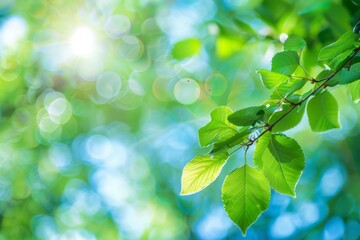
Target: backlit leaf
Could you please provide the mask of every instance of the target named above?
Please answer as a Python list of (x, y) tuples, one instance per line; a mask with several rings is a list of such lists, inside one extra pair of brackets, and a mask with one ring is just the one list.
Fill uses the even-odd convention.
[(222, 200), (226, 211), (231, 220), (240, 227), (241, 230), (244, 236), (249, 226), (255, 222), (262, 212), (267, 209), (270, 201), (270, 188), (268, 182), (260, 170), (247, 165), (245, 165), (235, 170), (226, 177), (222, 189)]
[[(300, 108), (300, 111), (293, 110), (285, 117), (283, 121), (281, 121), (274, 126), (272, 130), (272, 132), (281, 132), (292, 128), (298, 125), (300, 122), (303, 116), (305, 109), (306, 108)], [(292, 106), (287, 104), (285, 104), (281, 106), (281, 111), (276, 111), (269, 119), (268, 124), (272, 124), (278, 120), (292, 108)]]
[(356, 38), (358, 38), (358, 35), (352, 32), (348, 32), (344, 34), (343, 34), (337, 41), (321, 49), (319, 53), (318, 59), (319, 61), (332, 59), (343, 53), (348, 50), (354, 50), (358, 45), (358, 41), (357, 43)]
[(349, 49), (338, 55), (329, 62), (329, 65), (331, 69), (336, 70), (343, 64), (346, 64), (344, 63), (353, 53), (353, 49)]
[(203, 147), (211, 144), (220, 139), (223, 141), (237, 133), (236, 126), (228, 121), (228, 116), (234, 112), (231, 109), (225, 106), (222, 106), (217, 108), (211, 112), (211, 120), (208, 124), (201, 128), (200, 128), (198, 133), (200, 145)]
[(268, 148), (269, 142), (270, 141), (272, 136), (271, 132), (266, 132), (256, 143), (255, 150), (253, 156), (254, 164), (261, 169), (263, 168), (263, 155), (264, 151)]
[(266, 133), (263, 137), (259, 139), (254, 152), (254, 162), (263, 172), (273, 189), (281, 193), (295, 197), (295, 188), (304, 168), (305, 164), (304, 155), (300, 146), (295, 140), (283, 135)]
[(216, 179), (220, 173), (222, 168), (229, 156), (226, 151), (222, 151), (214, 154), (203, 156), (198, 155), (190, 161), (186, 165), (183, 170), (181, 182), (181, 195), (187, 195), (195, 193), (203, 189), (216, 180)]
[(271, 89), (277, 86), (281, 83), (289, 79), (289, 76), (282, 74), (281, 74), (267, 70), (258, 70), (257, 73), (259, 73), (263, 84), (269, 89)]
[(273, 57), (271, 71), (283, 74), (290, 75), (296, 70), (299, 65), (299, 61), (300, 61), (298, 54), (294, 51), (285, 51), (278, 53)]
[(239, 131), (239, 132), (235, 134), (231, 137), (224, 141), (218, 141), (214, 144), (214, 148), (212, 149), (211, 153), (214, 153), (218, 151), (225, 150), (229, 149), (245, 141), (250, 134), (253, 131), (248, 128), (250, 127), (244, 127), (244, 128)]
[(297, 51), (303, 49), (306, 45), (306, 44), (305, 40), (300, 37), (296, 35), (291, 35), (285, 40), (284, 45), (284, 50), (290, 50)]
[(355, 81), (357, 82), (354, 82), (348, 85), (349, 91), (352, 97), (352, 100), (357, 103), (358, 102), (360, 101), (360, 81)]
[[(324, 80), (334, 73), (334, 71), (332, 70), (326, 69), (322, 71), (317, 75), (316, 80)], [(327, 85), (330, 86), (328, 81)]]
[(338, 118), (339, 118), (339, 114), (338, 105), (336, 99), (327, 91), (322, 92), (324, 93), (319, 94), (310, 100), (307, 107), (307, 112), (310, 126), (313, 131), (318, 132), (322, 132), (331, 129), (335, 128), (339, 128), (340, 126)]
[(288, 81), (286, 81), (277, 86), (273, 92), (270, 97), (272, 99), (277, 99), (281, 100), (281, 99), (290, 95), (299, 90), (306, 84), (307, 80), (291, 79)]
[(338, 84), (342, 85), (351, 83), (355, 81), (360, 80), (360, 63), (356, 63), (351, 66), (350, 69), (345, 68), (341, 69), (339, 73), (337, 74), (329, 81), (327, 85), (331, 85)]
[(239, 110), (230, 115), (229, 114), (228, 120), (233, 124), (239, 126), (245, 126), (252, 125), (257, 121), (263, 117), (264, 113), (265, 106), (258, 106), (254, 107), (251, 107)]

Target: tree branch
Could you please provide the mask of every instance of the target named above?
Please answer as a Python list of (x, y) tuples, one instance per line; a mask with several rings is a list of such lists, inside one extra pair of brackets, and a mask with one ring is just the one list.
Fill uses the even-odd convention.
[(322, 82), (319, 86), (315, 88), (312, 92), (300, 101), (299, 102), (294, 104), (289, 110), (276, 121), (272, 124), (268, 125), (267, 129), (264, 130), (260, 135), (253, 139), (249, 139), (248, 142), (244, 143), (244, 146), (248, 147), (250, 146), (260, 138), (268, 132), (272, 130), (274, 126), (280, 122), (290, 114), (294, 109), (302, 104), (312, 96), (316, 94), (317, 91), (325, 86), (326, 86), (327, 81), (328, 82), (339, 73), (341, 69), (342, 69), (347, 65), (352, 63), (352, 60), (355, 56), (360, 50), (360, 46), (354, 50), (354, 51), (347, 61), (346, 61), (333, 73), (329, 76), (325, 78), (320, 80), (316, 80), (316, 82)]

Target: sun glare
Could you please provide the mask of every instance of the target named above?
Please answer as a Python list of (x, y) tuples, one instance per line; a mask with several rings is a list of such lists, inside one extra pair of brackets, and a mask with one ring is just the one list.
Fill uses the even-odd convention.
[(76, 29), (73, 33), (69, 41), (72, 53), (77, 56), (82, 57), (87, 57), (93, 55), (95, 51), (96, 46), (95, 35), (92, 29), (88, 27), (83, 26)]

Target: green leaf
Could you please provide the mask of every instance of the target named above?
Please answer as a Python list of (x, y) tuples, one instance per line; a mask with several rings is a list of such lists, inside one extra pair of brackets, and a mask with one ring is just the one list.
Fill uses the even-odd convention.
[(357, 103), (358, 102), (360, 101), (360, 81), (355, 81), (357, 82), (354, 82), (348, 85), (349, 91), (352, 97), (352, 100)]
[(291, 75), (297, 69), (300, 60), (298, 54), (294, 51), (285, 51), (278, 53), (273, 57), (271, 71), (287, 75)]
[(245, 165), (235, 170), (226, 177), (222, 189), (222, 200), (226, 211), (231, 220), (240, 227), (241, 230), (244, 236), (248, 228), (257, 220), (261, 213), (267, 209), (270, 201), (270, 188), (268, 182), (260, 170), (247, 165)]
[(317, 75), (316, 80), (322, 80), (329, 77), (330, 75), (334, 73), (334, 71), (332, 70), (327, 69), (322, 71)]
[[(292, 128), (296, 126), (300, 123), (304, 113), (305, 109), (306, 108), (300, 108), (300, 111), (298, 111), (294, 110), (287, 115), (283, 120), (279, 122), (273, 127), (272, 132), (281, 132)], [(281, 110), (276, 111), (269, 119), (269, 124), (272, 124), (278, 120), (292, 108), (292, 106), (291, 105), (283, 104), (280, 109)]]
[(201, 147), (207, 146), (221, 139), (224, 141), (228, 138), (232, 137), (233, 135), (237, 133), (235, 125), (231, 124), (228, 120), (228, 116), (234, 112), (231, 109), (225, 106), (222, 106), (217, 108), (211, 112), (211, 120), (208, 124), (203, 127), (199, 129), (198, 136), (199, 134), (199, 140)]
[(290, 79), (291, 80), (282, 83), (278, 86), (276, 87), (274, 92), (271, 94), (270, 98), (273, 99), (282, 99), (282, 98), (292, 94), (297, 91), (301, 89), (306, 83), (307, 82), (306, 80)]
[(350, 69), (345, 68), (341, 69), (339, 73), (334, 76), (327, 84), (329, 86), (335, 85), (338, 84), (342, 85), (351, 83), (360, 79), (360, 63), (356, 63), (351, 66)]
[(356, 38), (358, 38), (358, 35), (352, 32), (348, 32), (343, 35), (335, 42), (321, 49), (319, 53), (318, 59), (319, 61), (332, 59), (343, 53), (348, 50), (354, 50), (358, 45)]
[(201, 48), (201, 41), (198, 39), (194, 38), (190, 38), (178, 42), (173, 46), (172, 53), (173, 57), (179, 60), (182, 60), (189, 57), (196, 55), (200, 52)]
[(297, 51), (303, 49), (306, 45), (306, 44), (305, 40), (300, 37), (296, 35), (291, 35), (285, 40), (284, 45), (284, 50), (290, 50)]
[(329, 66), (331, 69), (335, 70), (339, 68), (353, 53), (353, 49), (349, 49), (338, 55), (330, 61)]
[(224, 141), (219, 141), (215, 143), (211, 153), (214, 153), (218, 151), (225, 150), (223, 149), (227, 150), (235, 146), (240, 144), (249, 136), (252, 131), (252, 130), (249, 129), (249, 127), (244, 127), (237, 133), (231, 137)]
[(255, 149), (253, 155), (254, 164), (260, 169), (264, 168), (263, 167), (263, 154), (266, 149), (267, 149), (272, 136), (271, 132), (267, 132), (260, 138), (259, 139), (256, 143)]
[(295, 140), (283, 135), (275, 134), (266, 133), (259, 139), (254, 152), (254, 162), (263, 172), (273, 189), (281, 193), (295, 197), (295, 189), (305, 165), (304, 155), (300, 146)]
[(257, 106), (255, 107), (251, 107), (239, 110), (235, 112), (228, 117), (228, 120), (233, 124), (239, 126), (246, 126), (255, 124), (255, 123), (263, 117), (264, 113), (265, 106)]
[(259, 73), (261, 79), (263, 84), (269, 89), (271, 89), (277, 86), (281, 83), (289, 79), (289, 76), (282, 74), (281, 74), (267, 70), (258, 70), (257, 73)]
[(318, 132), (322, 132), (331, 129), (340, 127), (338, 119), (339, 114), (338, 105), (336, 99), (327, 91), (322, 92), (324, 93), (319, 94), (310, 100), (307, 107), (307, 112), (310, 126), (313, 131)]
[(195, 193), (200, 191), (216, 180), (216, 179), (220, 173), (222, 168), (229, 156), (229, 155), (226, 151), (222, 151), (217, 153), (204, 156), (197, 156), (187, 163), (183, 170), (181, 182), (181, 195), (187, 195)]

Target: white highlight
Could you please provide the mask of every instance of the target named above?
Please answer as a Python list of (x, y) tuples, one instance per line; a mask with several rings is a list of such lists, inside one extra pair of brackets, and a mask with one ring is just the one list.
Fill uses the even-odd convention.
[(15, 48), (18, 46), (18, 42), (26, 37), (26, 35), (28, 31), (28, 26), (26, 22), (22, 17), (18, 16), (13, 16), (9, 18), (2, 24), (0, 31), (0, 45), (11, 48)]
[(288, 36), (286, 33), (281, 33), (279, 37), (279, 39), (281, 42), (282, 43), (283, 43), (287, 40)]
[(94, 54), (94, 53), (96, 49), (96, 38), (94, 33), (92, 29), (88, 27), (84, 26), (77, 28), (72, 35), (69, 41), (72, 53), (77, 56), (82, 57), (88, 57)]

